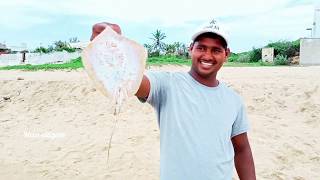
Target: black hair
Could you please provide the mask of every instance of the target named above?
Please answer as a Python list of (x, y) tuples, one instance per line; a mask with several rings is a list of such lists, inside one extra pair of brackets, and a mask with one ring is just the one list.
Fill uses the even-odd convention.
[(221, 43), (224, 49), (227, 49), (227, 43), (225, 39), (221, 36), (217, 34), (209, 32), (207, 32), (202, 34), (201, 34), (195, 38), (195, 39), (192, 44), (193, 44), (198, 41), (199, 41), (199, 39), (206, 37), (206, 38), (219, 39), (219, 40)]

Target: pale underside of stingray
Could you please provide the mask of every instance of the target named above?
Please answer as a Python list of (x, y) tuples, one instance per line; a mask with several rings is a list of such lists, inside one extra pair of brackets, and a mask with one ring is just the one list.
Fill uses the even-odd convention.
[[(115, 107), (114, 115), (116, 115), (120, 112), (120, 108), (124, 100), (136, 93), (141, 83), (147, 57), (147, 53), (143, 46), (129, 39), (114, 32), (110, 27), (106, 27), (104, 31), (99, 34), (84, 50), (82, 54), (83, 63), (89, 76), (94, 82), (99, 90), (105, 95), (111, 98)], [(107, 165), (109, 160), (109, 154), (111, 146), (112, 138), (117, 122), (117, 116), (115, 116), (115, 121), (108, 144)]]
[[(122, 102), (129, 97), (134, 95), (137, 91), (143, 78), (143, 74), (147, 57), (147, 53), (144, 47), (133, 41), (125, 37), (118, 34), (109, 27), (106, 27), (104, 31), (99, 34), (84, 50), (82, 54), (83, 63), (88, 74), (94, 82), (99, 90), (105, 95), (111, 98), (115, 104), (117, 108), (120, 108)], [(116, 113), (120, 109), (116, 110)]]

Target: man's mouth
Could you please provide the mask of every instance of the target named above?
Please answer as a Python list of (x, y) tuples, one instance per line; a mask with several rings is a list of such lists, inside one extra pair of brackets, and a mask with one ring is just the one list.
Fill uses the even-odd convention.
[(208, 68), (214, 65), (215, 63), (212, 61), (208, 61), (200, 60), (200, 64), (205, 67), (209, 67)]

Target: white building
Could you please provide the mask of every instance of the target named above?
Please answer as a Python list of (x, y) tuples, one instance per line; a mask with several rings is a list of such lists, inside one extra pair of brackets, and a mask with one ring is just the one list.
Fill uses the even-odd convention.
[(320, 4), (317, 6), (316, 7), (314, 13), (314, 18), (312, 30), (312, 34), (311, 38), (302, 38), (300, 41), (300, 64), (303, 65), (320, 65)]
[(28, 51), (27, 44), (25, 43), (21, 43), (21, 45), (19, 46), (7, 46), (12, 50), (10, 51), (14, 53), (21, 52), (27, 52)]

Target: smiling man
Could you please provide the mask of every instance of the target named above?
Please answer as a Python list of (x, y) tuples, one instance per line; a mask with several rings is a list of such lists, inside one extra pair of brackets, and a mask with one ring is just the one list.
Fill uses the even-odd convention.
[[(156, 110), (160, 132), (160, 180), (231, 180), (233, 175), (233, 168), (235, 164), (238, 175), (241, 180), (256, 180), (253, 158), (247, 136), (247, 132), (249, 127), (244, 105), (240, 97), (224, 83), (217, 80), (217, 74), (223, 64), (227, 59), (230, 53), (226, 36), (216, 23), (213, 20), (210, 24), (196, 31), (192, 37), (192, 43), (189, 50), (192, 60), (192, 65), (189, 72), (149, 72), (145, 74), (136, 95), (141, 101), (150, 103)], [(120, 34), (121, 30), (118, 25), (107, 23), (100, 23), (93, 26), (93, 30), (92, 39), (102, 31), (105, 26), (110, 26)]]

